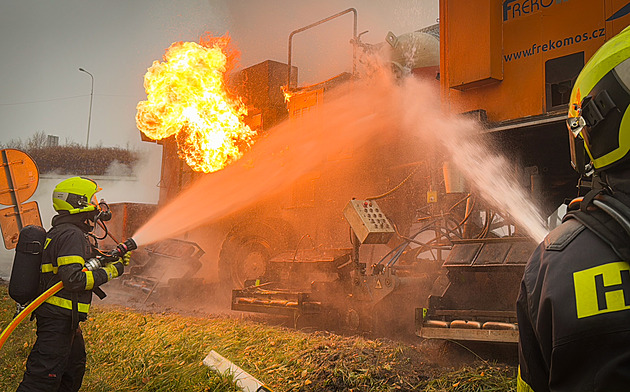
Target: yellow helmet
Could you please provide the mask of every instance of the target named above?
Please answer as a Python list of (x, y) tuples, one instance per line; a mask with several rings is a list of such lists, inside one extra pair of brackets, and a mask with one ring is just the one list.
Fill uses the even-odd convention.
[(577, 78), (571, 93), (567, 123), (570, 133), (570, 145), (572, 165), (580, 174), (588, 174), (610, 168), (628, 159), (630, 154), (630, 26), (626, 28), (601, 46), (584, 67)]
[(99, 204), (96, 198), (95, 193), (102, 190), (95, 181), (84, 177), (73, 177), (60, 182), (53, 191), (52, 198), (54, 210), (58, 212), (65, 211), (71, 214), (75, 214), (83, 212), (95, 211), (100, 209)]

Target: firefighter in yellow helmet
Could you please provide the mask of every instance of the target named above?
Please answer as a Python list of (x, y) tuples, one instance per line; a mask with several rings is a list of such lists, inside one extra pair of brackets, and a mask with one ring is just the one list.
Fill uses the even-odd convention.
[(535, 251), (526, 266), (517, 303), (519, 331), (519, 360), (518, 391), (630, 391), (630, 256), (630, 26), (606, 42), (586, 64), (576, 80), (571, 94), (568, 121), (572, 165), (582, 176), (582, 184), (591, 184), (589, 192), (570, 203), (563, 224), (551, 232)]
[(102, 189), (91, 179), (80, 177), (73, 177), (59, 183), (53, 191), (52, 199), (54, 208), (57, 213), (52, 220), (52, 227), (47, 233), (42, 258), (40, 286), (43, 292), (62, 280), (64, 288), (46, 301), (35, 312), (37, 323), (37, 339), (26, 362), (26, 371), (17, 391), (78, 391), (81, 386), (86, 364), (86, 356), (84, 342), (79, 323), (87, 318), (93, 292), (104, 295), (97, 287), (123, 274), (124, 266), (120, 259), (94, 271), (84, 269), (85, 262), (95, 256), (96, 240), (90, 241), (89, 237), (96, 238), (92, 232), (98, 220), (108, 220), (111, 216), (108, 210), (101, 208), (94, 194)]

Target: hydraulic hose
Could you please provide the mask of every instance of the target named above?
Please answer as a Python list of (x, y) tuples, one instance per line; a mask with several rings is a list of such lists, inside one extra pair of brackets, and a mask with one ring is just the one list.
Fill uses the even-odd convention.
[[(607, 213), (618, 223), (619, 223), (627, 234), (630, 235), (630, 222), (627, 217), (616, 208), (615, 209), (615, 204), (611, 203), (611, 201), (616, 201), (615, 199), (609, 198), (602, 198), (601, 202), (597, 198), (593, 200), (593, 204), (601, 209)], [(618, 202), (616, 203), (622, 206), (624, 205)]]
[[(592, 201), (593, 205), (599, 208), (610, 216), (623, 228), (626, 233), (630, 236), (630, 221), (628, 217), (630, 217), (630, 209), (624, 204), (610, 196), (599, 194)], [(569, 209), (577, 208), (576, 206), (583, 201), (584, 197), (578, 197), (571, 201), (568, 206)]]
[(63, 288), (63, 282), (58, 282), (34, 300), (19, 313), (9, 324), (3, 331), (0, 335), (0, 351), (8, 338), (17, 326), (22, 321), (34, 311), (38, 307), (49, 298)]

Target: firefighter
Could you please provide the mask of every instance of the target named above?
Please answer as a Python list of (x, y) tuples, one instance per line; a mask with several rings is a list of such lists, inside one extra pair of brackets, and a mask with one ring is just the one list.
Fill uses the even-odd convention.
[(97, 287), (123, 274), (124, 270), (123, 260), (119, 259), (93, 271), (84, 270), (85, 262), (95, 255), (96, 238), (92, 233), (98, 219), (105, 220), (112, 214), (97, 202), (95, 194), (102, 189), (91, 179), (80, 177), (73, 177), (60, 182), (55, 188), (52, 195), (53, 207), (57, 213), (52, 220), (52, 228), (48, 231), (42, 255), (41, 276), (41, 285), (44, 291), (62, 280), (63, 289), (50, 298), (35, 311), (37, 323), (37, 339), (31, 351), (26, 364), (26, 371), (17, 391), (78, 391), (81, 386), (86, 364), (85, 344), (78, 322), (86, 320), (93, 292), (103, 293)]
[(552, 231), (534, 252), (526, 266), (517, 303), (519, 331), (519, 358), (518, 391), (630, 391), (630, 215), (630, 66), (630, 26), (606, 42), (586, 64), (577, 78), (571, 94), (568, 121), (572, 165), (591, 185), (588, 193), (570, 204), (562, 225)]

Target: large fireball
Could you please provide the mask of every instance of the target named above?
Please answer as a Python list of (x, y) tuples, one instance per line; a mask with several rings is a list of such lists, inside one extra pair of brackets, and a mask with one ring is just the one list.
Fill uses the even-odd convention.
[(217, 171), (241, 157), (242, 153), (252, 144), (255, 132), (242, 122), (247, 113), (247, 108), (238, 97), (231, 95), (226, 88), (226, 73), (232, 68), (230, 62), (234, 57), (228, 46), (230, 41), (228, 35), (216, 38), (209, 36), (201, 39), (199, 44), (194, 42), (175, 42), (167, 49), (162, 62), (155, 61), (144, 76), (144, 85), (148, 100), (139, 102), (137, 106), (136, 122), (139, 129), (148, 137), (154, 140), (159, 140), (175, 135), (178, 147), (178, 154), (193, 170), (207, 173)]

